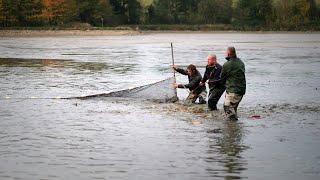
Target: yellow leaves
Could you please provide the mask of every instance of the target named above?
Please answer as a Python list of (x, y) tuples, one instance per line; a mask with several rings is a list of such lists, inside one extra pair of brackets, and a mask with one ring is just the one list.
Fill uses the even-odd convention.
[(55, 21), (59, 18), (65, 13), (66, 9), (66, 0), (43, 0), (43, 8), (42, 15), (44, 19), (47, 19), (47, 21)]
[(309, 17), (308, 18), (309, 14), (310, 8), (311, 7), (309, 2), (306, 1), (308, 0), (300, 0), (296, 2), (296, 6), (299, 11), (301, 16), (303, 17), (304, 21), (308, 21)]

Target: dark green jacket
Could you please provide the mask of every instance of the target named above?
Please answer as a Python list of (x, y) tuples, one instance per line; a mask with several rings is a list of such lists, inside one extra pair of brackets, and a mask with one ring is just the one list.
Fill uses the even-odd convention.
[(221, 82), (226, 85), (226, 92), (231, 93), (239, 94), (240, 95), (244, 95), (246, 91), (246, 86), (245, 69), (245, 65), (239, 58), (235, 57), (225, 58), (229, 61), (225, 62), (222, 68), (221, 78)]
[(178, 88), (187, 88), (191, 91), (196, 94), (200, 94), (201, 92), (205, 90), (205, 86), (199, 86), (199, 84), (201, 81), (202, 77), (199, 71), (197, 70), (195, 74), (191, 76), (188, 75), (187, 71), (183, 69), (177, 68), (176, 71), (184, 75), (187, 75), (189, 80), (189, 83), (184, 85), (180, 84), (179, 83)]

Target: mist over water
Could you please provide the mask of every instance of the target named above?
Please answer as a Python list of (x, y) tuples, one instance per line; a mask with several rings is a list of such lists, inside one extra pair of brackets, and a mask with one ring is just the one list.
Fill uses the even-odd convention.
[[(319, 122), (320, 96), (320, 59), (320, 34), (310, 34), (216, 33), (163, 33), (132, 36), (104, 36), (0, 38), (0, 175), (1, 179), (130, 179), (206, 179), (210, 178), (223, 179), (247, 178), (252, 179), (318, 179), (320, 170), (320, 126)], [(182, 103), (157, 103), (135, 99), (111, 98), (97, 98), (85, 100), (64, 100), (57, 97), (72, 97), (110, 92), (153, 83), (172, 76), (170, 42), (173, 42), (176, 65), (182, 68), (194, 63), (203, 75), (207, 54), (217, 53), (219, 64), (225, 63), (224, 52), (228, 46), (235, 46), (239, 57), (246, 63), (247, 93), (240, 105), (240, 120), (236, 123), (225, 122), (222, 110), (212, 114), (207, 112), (205, 106), (187, 106)], [(178, 89), (178, 96), (182, 101), (187, 95), (187, 91)], [(187, 84), (187, 78), (177, 74), (177, 82)], [(217, 106), (221, 110), (224, 97)], [(254, 115), (260, 115), (262, 119), (250, 118)]]

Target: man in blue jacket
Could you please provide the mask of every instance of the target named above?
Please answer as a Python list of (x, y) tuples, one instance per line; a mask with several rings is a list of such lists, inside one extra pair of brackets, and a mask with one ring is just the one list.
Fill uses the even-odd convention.
[(208, 64), (207, 64), (205, 72), (200, 84), (201, 86), (205, 87), (206, 80), (207, 82), (208, 80), (209, 89), (208, 106), (209, 110), (214, 111), (212, 110), (217, 110), (217, 104), (220, 98), (224, 92), (225, 90), (225, 85), (220, 83), (219, 84), (221, 72), (222, 71), (222, 67), (221, 65), (217, 63), (217, 59), (216, 55), (213, 54), (208, 56), (207, 59)]

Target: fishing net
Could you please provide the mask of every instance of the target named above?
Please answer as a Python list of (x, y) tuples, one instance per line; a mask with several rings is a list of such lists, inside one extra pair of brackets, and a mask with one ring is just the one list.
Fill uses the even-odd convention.
[(171, 77), (161, 81), (154, 83), (146, 85), (128, 89), (113, 92), (100, 94), (93, 95), (80, 97), (75, 97), (78, 99), (85, 99), (97, 97), (116, 97), (127, 98), (131, 98), (139, 100), (149, 100), (159, 102), (174, 102), (178, 100), (176, 88), (175, 90), (172, 85), (175, 81), (175, 77)]

